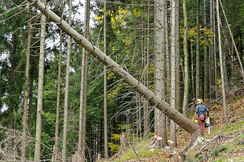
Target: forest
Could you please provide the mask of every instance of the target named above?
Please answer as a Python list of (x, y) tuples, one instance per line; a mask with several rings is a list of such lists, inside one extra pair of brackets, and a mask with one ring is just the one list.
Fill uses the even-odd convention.
[[(216, 110), (216, 103), (220, 103), (222, 110), (217, 112), (221, 117), (226, 126), (233, 122), (232, 117), (234, 110), (230, 109), (230, 101), (240, 99), (244, 94), (243, 88), (244, 78), (243, 60), (244, 6), (243, 0), (115, 0), (111, 1), (100, 0), (0, 0), (0, 134), (0, 161), (44, 161), (61, 162), (68, 161), (77, 162), (106, 160), (113, 161), (114, 157), (122, 154), (142, 141), (155, 137), (153, 143), (150, 147), (157, 149), (168, 148), (173, 151), (181, 146), (179, 129), (192, 139), (187, 139), (189, 146), (199, 131), (198, 125), (191, 120), (195, 111), (197, 99), (202, 99), (205, 105), (209, 108), (211, 120), (215, 120), (211, 111)], [(184, 151), (189, 151), (188, 145)], [(137, 157), (136, 151), (133, 156)]]

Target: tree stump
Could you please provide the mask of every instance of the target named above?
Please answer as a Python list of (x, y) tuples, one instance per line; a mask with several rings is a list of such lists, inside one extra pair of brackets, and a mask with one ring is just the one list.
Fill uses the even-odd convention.
[(182, 162), (186, 159), (185, 158), (183, 154), (183, 152), (177, 152), (174, 156), (174, 162)]
[(128, 145), (127, 134), (123, 132), (121, 136), (120, 137), (120, 142), (121, 144), (120, 149), (120, 153), (124, 153), (128, 147)]
[(202, 152), (203, 162), (207, 162), (208, 161), (208, 157), (207, 152), (203, 152), (203, 154)]

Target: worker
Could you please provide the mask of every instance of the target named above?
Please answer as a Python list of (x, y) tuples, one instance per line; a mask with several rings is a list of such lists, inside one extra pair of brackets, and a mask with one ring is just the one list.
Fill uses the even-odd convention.
[[(197, 113), (198, 115), (198, 120), (200, 125), (200, 129), (203, 133), (204, 129), (204, 125), (208, 126), (207, 125), (206, 122), (206, 118), (210, 117), (209, 116), (209, 109), (204, 105), (203, 104), (203, 100), (201, 99), (197, 99), (196, 102), (197, 106), (196, 107), (196, 111), (193, 117), (192, 121), (195, 121), (195, 117)], [(207, 112), (207, 117), (205, 113)]]

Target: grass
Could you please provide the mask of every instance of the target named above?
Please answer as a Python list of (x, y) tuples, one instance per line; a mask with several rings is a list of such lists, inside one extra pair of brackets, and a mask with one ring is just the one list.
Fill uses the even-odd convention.
[[(212, 121), (211, 129), (211, 133), (210, 135), (206, 133), (204, 136), (205, 139), (211, 139), (217, 135), (221, 136), (221, 137), (209, 145), (206, 151), (209, 158), (211, 162), (227, 162), (231, 161), (236, 162), (244, 162), (244, 119), (243, 121), (244, 115), (244, 98), (241, 99), (231, 104), (228, 105), (229, 109), (229, 117), (235, 119), (235, 121), (229, 125), (225, 125), (223, 115), (222, 109), (220, 106), (214, 105), (212, 109), (210, 110), (212, 115), (211, 121)], [(132, 148), (128, 149), (124, 154), (120, 155), (112, 161), (117, 161), (121, 162), (126, 161), (137, 161), (138, 157), (143, 161), (155, 161), (159, 162), (170, 161), (174, 161), (172, 156), (173, 152), (184, 147), (189, 139), (189, 134), (183, 130), (178, 132), (178, 140), (179, 148), (166, 151), (166, 148), (160, 149), (155, 149), (151, 150), (147, 147), (151, 145), (153, 141), (152, 134), (149, 135), (147, 140), (143, 140), (136, 144), (133, 152)], [(198, 162), (202, 161), (202, 153), (198, 154), (199, 149), (195, 151), (195, 153), (193, 149), (191, 153), (187, 155), (188, 162)]]
[(122, 162), (125, 161), (131, 160), (135, 159), (134, 160), (138, 159), (139, 156), (140, 160), (142, 158), (149, 158), (156, 157), (160, 155), (162, 151), (159, 149), (150, 149), (152, 150), (145, 148), (148, 147), (152, 142), (152, 140), (146, 140), (142, 141), (136, 145), (136, 146), (133, 150), (132, 148), (128, 149), (127, 150), (123, 155), (124, 156), (119, 157), (116, 161)]

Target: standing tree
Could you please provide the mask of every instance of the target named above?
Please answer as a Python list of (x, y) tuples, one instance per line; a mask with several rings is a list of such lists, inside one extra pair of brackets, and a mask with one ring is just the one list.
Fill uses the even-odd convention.
[(183, 113), (186, 117), (187, 115), (188, 102), (189, 90), (189, 63), (188, 59), (189, 55), (188, 50), (188, 23), (187, 8), (187, 4), (186, 0), (183, 0), (183, 6), (184, 22), (184, 38), (183, 42), (184, 54), (184, 85), (184, 91), (183, 108)]
[[(155, 7), (154, 22), (155, 26), (154, 41), (154, 49), (155, 61), (154, 65), (155, 73), (154, 75), (155, 79), (154, 83), (155, 85), (155, 94), (163, 100), (164, 100), (165, 96), (164, 88), (165, 86), (165, 70), (164, 66), (165, 62), (165, 15), (164, 17), (165, 11), (165, 0), (162, 1), (158, 0), (154, 0)], [(157, 147), (164, 147), (167, 145), (167, 141), (166, 120), (166, 116), (160, 110), (156, 109), (155, 110), (155, 128), (154, 126), (155, 135), (157, 135), (157, 139), (156, 144)]]
[[(105, 64), (104, 67), (104, 145), (105, 155), (105, 159), (108, 159), (108, 140), (107, 133), (108, 135), (107, 124), (107, 71), (106, 73), (107, 69)], [(107, 52), (106, 37), (107, 37), (106, 32), (106, 4), (107, 4), (106, 0), (104, 0), (104, 52), (105, 56), (107, 54), (106, 50)]]
[(29, 92), (28, 94), (29, 82), (29, 70), (30, 60), (31, 38), (31, 30), (32, 24), (31, 19), (29, 19), (28, 24), (28, 37), (27, 42), (26, 59), (26, 63), (25, 76), (25, 80), (24, 97), (24, 103), (23, 120), (23, 136), (21, 149), (22, 159), (23, 162), (26, 161), (26, 145), (27, 128), (29, 128), (28, 125), (27, 120), (28, 102), (28, 98)]
[(197, 21), (196, 24), (197, 22), (196, 26), (197, 30), (196, 31), (196, 99), (200, 98), (199, 97), (199, 93), (200, 89), (199, 84), (200, 86), (199, 80), (200, 82), (199, 70), (200, 70), (199, 68), (200, 64), (199, 66), (200, 62), (198, 61), (200, 61), (199, 56), (200, 58), (199, 54), (200, 56), (199, 51), (199, 27), (200, 29), (199, 25), (200, 27), (199, 20), (199, 9), (200, 7), (199, 0), (197, 0), (197, 10), (196, 14), (197, 12), (196, 21)]
[[(172, 9), (171, 18), (172, 22), (171, 27), (171, 98), (170, 105), (171, 109), (176, 109), (176, 83), (176, 77), (177, 73), (176, 72), (176, 51), (177, 53), (176, 46), (177, 37), (176, 32), (177, 32), (176, 23), (176, 4), (178, 0), (171, 0)], [(172, 148), (176, 147), (176, 126), (175, 122), (172, 120), (171, 119), (170, 128), (170, 137), (171, 141), (170, 146)]]
[(219, 5), (217, 4), (219, 4), (218, 0), (217, 0), (216, 5), (217, 19), (218, 33), (219, 49), (219, 55), (220, 63), (221, 77), (222, 93), (222, 100), (223, 104), (224, 116), (226, 125), (228, 125), (229, 124), (227, 110), (226, 101), (225, 86), (225, 82), (224, 78), (226, 74), (224, 73), (223, 62), (222, 50), (221, 39), (220, 21), (219, 9)]
[[(66, 63), (66, 75), (65, 92), (64, 106), (64, 110), (63, 133), (63, 139), (62, 156), (62, 161), (66, 161), (66, 154), (67, 136), (68, 118), (68, 105), (69, 87), (69, 80), (70, 66), (70, 62), (71, 44), (71, 39), (69, 35), (68, 38), (67, 50)], [(71, 26), (72, 7), (72, 0), (69, 0), (69, 25)]]
[[(215, 73), (214, 58), (215, 54), (214, 53), (214, 39), (215, 38), (211, 37), (211, 41), (212, 43), (210, 45), (210, 79), (211, 77), (210, 84), (210, 98), (213, 99), (215, 95), (214, 91), (215, 79)], [(213, 7), (213, 0), (210, 0), (210, 29), (213, 33), (214, 29), (214, 23), (213, 18), (214, 20), (213, 16), (214, 18)]]
[[(41, 16), (41, 26), (40, 45), (40, 51), (39, 62), (39, 66), (38, 85), (38, 93), (37, 108), (36, 127), (35, 147), (34, 161), (40, 161), (41, 151), (41, 132), (42, 120), (41, 113), (42, 115), (43, 99), (43, 90), (44, 72), (44, 67), (45, 49), (45, 36), (46, 20), (46, 16), (47, 15), (43, 14)], [(43, 0), (43, 3), (45, 7), (46, 1), (47, 0)]]
[[(170, 70), (170, 66), (171, 68), (170, 63), (171, 65), (170, 61), (170, 57), (169, 44), (169, 38), (168, 34), (169, 36), (168, 29), (168, 1), (165, 1), (165, 16), (164, 14), (165, 18), (165, 31), (164, 29), (165, 33), (165, 48), (166, 64), (166, 74), (167, 72), (166, 76), (167, 80), (166, 78), (167, 88), (166, 87), (167, 92), (167, 95), (166, 102), (170, 103), (171, 82), (170, 75), (171, 75)], [(169, 119), (166, 115), (166, 129), (168, 129), (169, 131), (170, 121)]]
[(175, 3), (175, 23), (176, 21), (175, 28), (175, 57), (176, 55), (175, 62), (176, 73), (175, 76), (175, 90), (176, 96), (175, 100), (176, 104), (176, 109), (180, 112), (182, 111), (181, 107), (181, 103), (180, 88), (180, 56), (180, 30), (179, 32), (180, 26), (180, 22), (179, 18), (180, 8), (179, 0), (176, 0)]
[[(79, 127), (79, 131), (78, 148), (78, 152), (79, 160), (80, 158), (83, 162), (85, 159), (85, 144), (86, 126), (86, 116), (87, 98), (87, 92), (88, 68), (88, 51), (84, 48), (83, 47), (82, 58), (81, 79), (80, 99), (80, 108)], [(85, 10), (84, 29), (84, 37), (88, 39), (89, 35), (89, 27), (90, 9), (90, 0), (86, 0), (85, 5)]]
[[(204, 85), (203, 89), (204, 87), (203, 94), (204, 94), (203, 97), (204, 99), (208, 98), (208, 80), (209, 82), (208, 77), (208, 68), (207, 64), (208, 60), (207, 45), (205, 45), (204, 48), (204, 64), (205, 62), (204, 71)], [(204, 0), (204, 16), (203, 14), (204, 27), (207, 28), (207, 17), (206, 13), (207, 15), (206, 8), (206, 0)], [(204, 42), (208, 41), (207, 40), (207, 37), (205, 32), (204, 34)]]
[[(58, 137), (59, 127), (59, 117), (60, 101), (61, 85), (61, 69), (62, 61), (61, 63), (62, 59), (61, 60), (62, 56), (62, 48), (63, 32), (61, 28), (60, 30), (60, 40), (59, 55), (58, 68), (58, 72), (57, 89), (57, 93), (56, 110), (56, 115), (55, 132), (55, 142), (53, 151), (52, 162), (53, 162), (57, 161), (58, 147), (58, 143), (59, 135)], [(64, 8), (65, 4), (62, 0), (61, 14), (61, 18), (63, 18)]]

